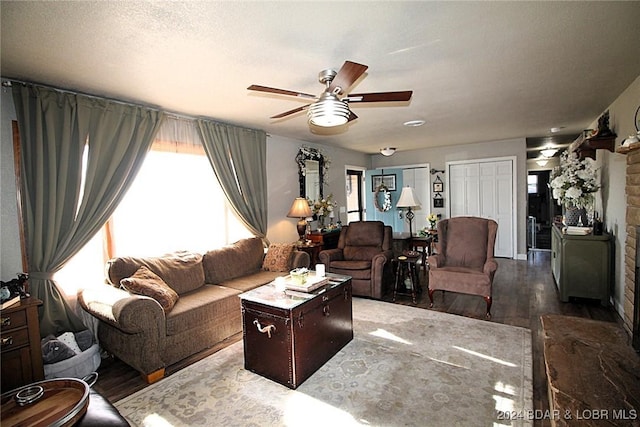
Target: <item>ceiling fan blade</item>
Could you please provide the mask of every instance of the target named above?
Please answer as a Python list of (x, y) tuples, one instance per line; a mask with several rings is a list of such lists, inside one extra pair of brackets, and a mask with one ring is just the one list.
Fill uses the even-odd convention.
[(339, 89), (338, 94), (342, 94), (367, 70), (368, 66), (366, 65), (356, 63), (349, 61), (345, 61), (345, 62), (332, 81), (328, 89), (329, 92), (334, 93), (337, 87)]
[(298, 92), (287, 90), (274, 88), (258, 85), (251, 85), (246, 89), (263, 92), (280, 94), (306, 98), (316, 99), (316, 96), (314, 95)]
[(348, 122), (349, 122), (358, 118), (358, 116), (354, 113), (351, 111), (350, 112), (350, 116), (349, 114)]
[(356, 102), (385, 102), (408, 101), (410, 100), (412, 95), (412, 91), (399, 91), (395, 92), (366, 93), (356, 94), (351, 94), (342, 99), (351, 103)]
[(278, 114), (271, 117), (269, 118), (273, 119), (282, 118), (295, 113), (302, 111), (312, 104), (306, 104), (306, 105)]

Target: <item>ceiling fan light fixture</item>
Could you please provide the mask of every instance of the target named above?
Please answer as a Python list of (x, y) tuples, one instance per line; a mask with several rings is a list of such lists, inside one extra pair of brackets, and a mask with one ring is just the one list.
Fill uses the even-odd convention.
[(549, 159), (547, 158), (540, 158), (535, 162), (539, 165), (537, 166), (543, 167), (547, 165)]
[(340, 100), (334, 95), (330, 93), (324, 92), (318, 101), (310, 105), (308, 112), (309, 123), (317, 126), (326, 127), (331, 127), (343, 125), (347, 122), (350, 116), (350, 111), (346, 102)]
[(387, 156), (387, 157), (392, 155), (395, 153), (396, 149), (395, 147), (387, 147), (380, 149), (380, 153), (385, 156)]

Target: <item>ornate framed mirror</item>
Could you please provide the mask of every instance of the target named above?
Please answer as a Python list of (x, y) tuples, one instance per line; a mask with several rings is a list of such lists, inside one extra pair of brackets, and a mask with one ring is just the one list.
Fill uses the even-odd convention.
[(324, 183), (328, 166), (328, 163), (322, 153), (318, 149), (302, 146), (299, 150), (296, 156), (296, 160), (299, 170), (299, 176), (300, 196), (314, 201), (324, 198)]

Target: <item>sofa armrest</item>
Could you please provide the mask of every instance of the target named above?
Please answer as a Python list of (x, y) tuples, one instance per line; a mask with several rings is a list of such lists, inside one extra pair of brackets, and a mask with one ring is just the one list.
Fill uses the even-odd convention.
[(311, 263), (309, 254), (303, 251), (295, 250), (294, 249), (290, 267), (291, 269), (302, 268), (309, 268)]
[(158, 302), (151, 298), (144, 296), (133, 294), (109, 285), (104, 284), (84, 289), (78, 290), (78, 299), (83, 309), (100, 320), (108, 323), (126, 333), (135, 333), (155, 329), (163, 336), (166, 328), (166, 324), (164, 311)]
[(427, 260), (430, 269), (433, 268), (443, 267), (445, 263), (444, 257), (440, 254), (436, 254), (428, 257)]
[(328, 249), (320, 252), (318, 257), (320, 262), (324, 264), (328, 267), (332, 261), (340, 260), (344, 259), (343, 251), (340, 249)]
[(483, 267), (483, 272), (486, 274), (493, 275), (497, 269), (498, 265), (494, 258), (490, 258), (488, 259), (487, 259)]

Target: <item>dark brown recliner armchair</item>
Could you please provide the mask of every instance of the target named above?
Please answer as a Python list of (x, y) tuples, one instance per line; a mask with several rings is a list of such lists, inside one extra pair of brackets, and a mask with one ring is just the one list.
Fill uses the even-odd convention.
[(433, 293), (437, 290), (448, 291), (483, 296), (487, 305), (487, 318), (489, 318), (492, 301), (492, 286), (493, 278), (498, 266), (494, 258), (494, 248), (498, 225), (494, 220), (474, 217), (455, 217), (449, 219), (441, 220), (438, 224), (438, 239), (437, 254), (428, 257), (429, 269), (429, 289), (430, 307), (433, 307)]
[(326, 265), (326, 271), (333, 273), (347, 275), (352, 277), (352, 291), (353, 295), (381, 298), (384, 292), (383, 285), (383, 278), (386, 269), (390, 269), (389, 262), (393, 257), (392, 244), (392, 228), (379, 221), (360, 221), (352, 222), (347, 226), (343, 226), (339, 239), (337, 248), (321, 251), (319, 255), (320, 262)]

